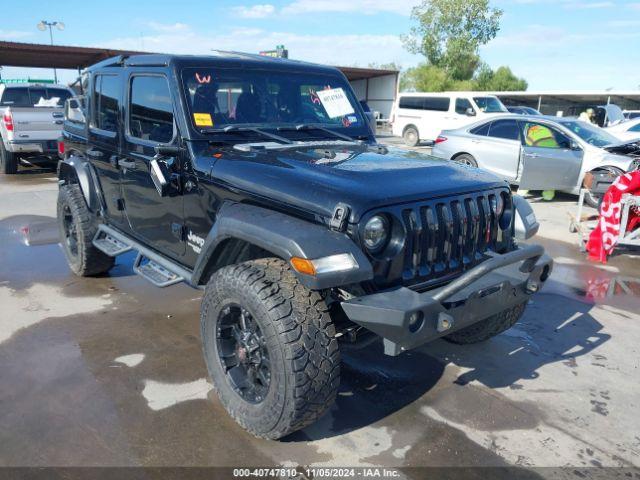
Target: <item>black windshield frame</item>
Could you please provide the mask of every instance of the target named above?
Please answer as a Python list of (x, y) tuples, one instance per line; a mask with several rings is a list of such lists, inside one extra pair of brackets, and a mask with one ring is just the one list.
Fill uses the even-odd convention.
[(199, 66), (185, 66), (178, 70), (178, 76), (181, 96), (184, 103), (187, 123), (195, 138), (210, 140), (236, 142), (240, 140), (239, 135), (230, 135), (224, 132), (224, 127), (229, 126), (247, 127), (276, 132), (281, 127), (286, 137), (287, 128), (310, 122), (290, 121), (239, 121), (231, 123), (219, 123), (214, 121), (214, 128), (203, 125), (196, 125), (194, 114), (201, 113), (194, 110), (195, 97), (192, 90), (194, 85), (192, 80), (197, 72), (202, 80), (206, 76), (211, 76), (211, 82), (215, 82), (219, 85), (230, 79), (236, 81), (240, 78), (257, 79), (266, 81), (274, 78), (285, 79), (290, 83), (299, 87), (308, 84), (329, 85), (333, 88), (342, 88), (354, 111), (349, 116), (357, 120), (348, 126), (342, 123), (322, 123), (322, 126), (353, 138), (372, 138), (372, 133), (366, 116), (362, 108), (345, 77), (338, 72), (307, 71), (299, 69), (247, 68), (203, 64)]

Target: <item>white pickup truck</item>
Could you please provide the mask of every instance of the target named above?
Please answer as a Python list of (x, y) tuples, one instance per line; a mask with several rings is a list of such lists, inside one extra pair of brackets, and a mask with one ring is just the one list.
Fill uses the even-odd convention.
[(0, 172), (7, 174), (13, 174), (17, 172), (19, 157), (48, 156), (57, 161), (57, 140), (60, 136), (63, 124), (63, 106), (65, 101), (74, 95), (73, 91), (66, 86), (50, 84), (21, 83), (17, 84), (0, 84)]

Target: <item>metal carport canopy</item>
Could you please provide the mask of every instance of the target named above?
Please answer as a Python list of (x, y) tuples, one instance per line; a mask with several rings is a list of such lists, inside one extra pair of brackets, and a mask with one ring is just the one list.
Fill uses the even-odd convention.
[[(89, 47), (83, 47), (39, 44), (16, 42), (0, 41), (0, 65), (23, 67), (71, 69), (81, 69), (108, 58), (119, 55), (148, 54), (153, 52), (130, 51)], [(399, 73), (394, 70), (385, 70), (369, 68), (349, 67), (338, 67), (350, 81), (384, 76)]]

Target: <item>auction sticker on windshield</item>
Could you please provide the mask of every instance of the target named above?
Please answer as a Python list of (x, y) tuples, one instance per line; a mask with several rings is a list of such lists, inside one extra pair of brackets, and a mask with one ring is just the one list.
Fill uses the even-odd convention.
[(211, 127), (213, 126), (212, 116), (208, 113), (194, 113), (194, 121), (196, 125), (196, 126)]
[(355, 112), (344, 91), (342, 88), (336, 88), (334, 89), (330, 89), (317, 91), (318, 96), (329, 117), (332, 118), (336, 118), (355, 113)]

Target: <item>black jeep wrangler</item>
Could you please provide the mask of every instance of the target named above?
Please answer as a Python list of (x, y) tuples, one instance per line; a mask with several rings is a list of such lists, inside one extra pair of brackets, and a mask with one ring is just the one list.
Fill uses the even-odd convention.
[(244, 428), (257, 436), (276, 439), (309, 425), (332, 405), (339, 385), (341, 344), (363, 344), (382, 337), (386, 354), (394, 355), (441, 337), (456, 343), (479, 343), (509, 328), (519, 319), (529, 298), (549, 276), (552, 264), (540, 245), (517, 247), (516, 232), (525, 239), (536, 233), (538, 224), (527, 202), (511, 193), (506, 183), (481, 170), (377, 144), (368, 119), (344, 76), (336, 68), (235, 53), (222, 53), (209, 57), (145, 55), (108, 59), (86, 70), (84, 77), (85, 101), (68, 110), (63, 135), (65, 157), (59, 164), (58, 220), (62, 242), (70, 267), (79, 276), (107, 273), (118, 255), (132, 250), (138, 253), (132, 269), (161, 288), (181, 281), (204, 290), (201, 314), (202, 347), (210, 375), (223, 406)]

